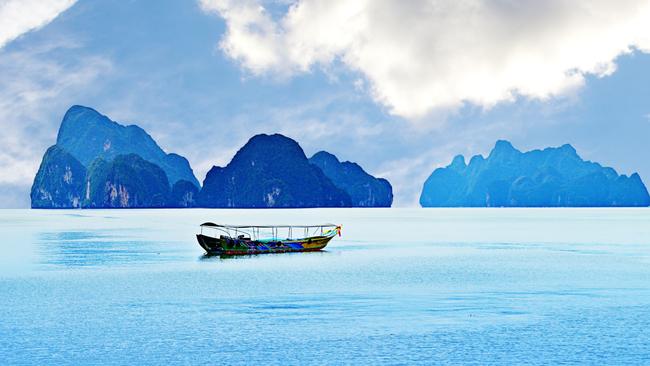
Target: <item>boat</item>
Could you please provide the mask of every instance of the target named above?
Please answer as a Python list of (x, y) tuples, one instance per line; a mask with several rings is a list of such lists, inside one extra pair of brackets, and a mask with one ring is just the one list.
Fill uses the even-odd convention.
[(201, 231), (196, 237), (200, 245), (208, 255), (247, 255), (273, 253), (304, 252), (321, 251), (336, 235), (341, 236), (341, 225), (330, 224), (314, 225), (289, 225), (247, 226), (216, 224), (209, 221), (200, 225)]

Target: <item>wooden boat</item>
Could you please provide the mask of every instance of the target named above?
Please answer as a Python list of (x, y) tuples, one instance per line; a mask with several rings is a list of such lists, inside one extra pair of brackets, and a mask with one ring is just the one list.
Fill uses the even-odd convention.
[[(201, 232), (196, 236), (201, 247), (210, 255), (242, 255), (275, 253), (318, 251), (323, 249), (334, 236), (341, 235), (341, 226), (332, 224), (314, 225), (305, 225), (251, 226), (221, 225), (208, 222), (201, 224)], [(301, 235), (294, 239), (294, 234)]]

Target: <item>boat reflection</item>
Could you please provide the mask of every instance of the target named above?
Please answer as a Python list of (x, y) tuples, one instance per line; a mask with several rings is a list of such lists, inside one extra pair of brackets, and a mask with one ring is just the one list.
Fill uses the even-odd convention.
[[(245, 260), (253, 258), (264, 257), (268, 257), (270, 256), (264, 255), (262, 253), (239, 255), (213, 254), (205, 253), (197, 258), (200, 261), (204, 261), (239, 260)], [(298, 255), (327, 255), (333, 253), (327, 250), (321, 250), (319, 251), (301, 252), (297, 252), (281, 253), (285, 256)], [(275, 254), (281, 254), (279, 253), (272, 253)]]

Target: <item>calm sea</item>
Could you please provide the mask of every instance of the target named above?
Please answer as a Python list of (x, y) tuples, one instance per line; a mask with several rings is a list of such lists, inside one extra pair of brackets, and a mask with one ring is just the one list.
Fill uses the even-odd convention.
[[(0, 210), (0, 364), (153, 364), (372, 364), (650, 364), (650, 209), (310, 209), (306, 210), (117, 210), (77, 211)], [(205, 257), (193, 237), (204, 220), (236, 224), (310, 224), (330, 222), (343, 224), (343, 237), (333, 239), (325, 252), (266, 255), (225, 259)]]

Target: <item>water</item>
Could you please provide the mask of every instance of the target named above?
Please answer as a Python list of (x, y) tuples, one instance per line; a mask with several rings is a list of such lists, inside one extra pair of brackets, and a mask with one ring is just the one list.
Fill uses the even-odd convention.
[[(314, 210), (156, 210), (68, 211), (0, 210), (0, 364), (386, 364), (650, 364), (650, 209), (318, 209)], [(343, 237), (334, 239), (325, 252), (266, 255), (225, 259), (204, 257), (193, 236), (203, 221), (250, 224), (313, 223), (331, 222), (343, 224)]]

